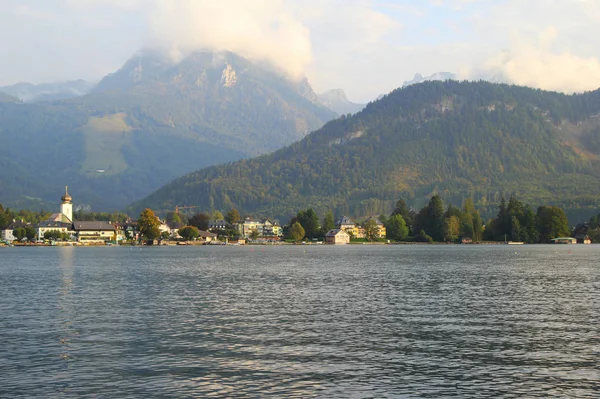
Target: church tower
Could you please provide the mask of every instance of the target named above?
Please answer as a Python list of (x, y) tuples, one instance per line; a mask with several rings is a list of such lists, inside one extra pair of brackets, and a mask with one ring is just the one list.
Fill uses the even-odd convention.
[(61, 206), (61, 213), (67, 217), (71, 223), (73, 220), (73, 216), (72, 203), (71, 205), (72, 198), (68, 193), (68, 186), (66, 186), (65, 189), (65, 193), (61, 198), (62, 201)]

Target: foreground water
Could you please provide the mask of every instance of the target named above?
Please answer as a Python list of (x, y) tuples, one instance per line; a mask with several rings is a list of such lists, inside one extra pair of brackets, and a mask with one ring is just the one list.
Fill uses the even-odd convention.
[(380, 397), (418, 398), (443, 397), (598, 397), (600, 393), (600, 246), (364, 246), (336, 247), (314, 246), (256, 247), (95, 248), (0, 248), (0, 397), (248, 397), (347, 398)]

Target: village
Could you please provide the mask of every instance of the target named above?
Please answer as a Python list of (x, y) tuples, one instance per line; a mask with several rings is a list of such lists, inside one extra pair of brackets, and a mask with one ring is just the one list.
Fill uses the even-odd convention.
[[(0, 232), (0, 239), (6, 243), (23, 243), (30, 241), (38, 245), (102, 245), (147, 243), (143, 238), (138, 221), (130, 220), (123, 222), (101, 221), (76, 221), (73, 217), (73, 199), (66, 188), (62, 197), (59, 212), (54, 213), (48, 218), (34, 225), (15, 220)], [(179, 230), (185, 227), (180, 223), (171, 223), (156, 217), (161, 239), (153, 240), (152, 244), (173, 245), (200, 245), (204, 244), (217, 245), (231, 244), (240, 245), (249, 243), (262, 244), (284, 244), (284, 229), (279, 222), (268, 219), (255, 219), (250, 217), (231, 223), (221, 219), (209, 221), (207, 230), (199, 230), (197, 235), (189, 241), (179, 234)], [(349, 244), (352, 238), (363, 239), (368, 237), (364, 227), (359, 225), (346, 215), (337, 221), (336, 226), (325, 234), (325, 241), (315, 241), (310, 243)], [(374, 237), (381, 240), (386, 239), (386, 227), (378, 218), (369, 218), (375, 227)], [(220, 236), (218, 233), (230, 228), (238, 233), (235, 239)], [(31, 240), (18, 233), (18, 229), (36, 231)]]

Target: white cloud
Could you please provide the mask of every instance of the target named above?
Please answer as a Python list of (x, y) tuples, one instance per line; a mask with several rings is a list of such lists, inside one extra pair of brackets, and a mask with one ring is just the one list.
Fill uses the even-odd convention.
[(283, 0), (230, 0), (226, 2), (219, 2), (212, 0), (155, 0), (151, 16), (151, 24), (154, 42), (172, 52), (185, 52), (202, 49), (229, 50), (252, 59), (267, 60), (296, 77), (301, 76), (307, 66), (312, 60), (311, 44), (309, 31), (297, 17), (290, 12)]
[(307, 75), (317, 90), (339, 87), (346, 89), (351, 99), (365, 101), (396, 88), (416, 73), (428, 74), (440, 71), (463, 72), (463, 76), (473, 76), (484, 69), (503, 76), (515, 83), (568, 92), (600, 87), (600, 48), (595, 43), (600, 34), (600, 2), (596, 0), (433, 0), (418, 2), (410, 0), (232, 0), (221, 2), (210, 0), (1, 0), (3, 12), (0, 16), (0, 85), (22, 80), (34, 81), (100, 77), (115, 70), (140, 47), (157, 46), (183, 53), (200, 48), (229, 49), (250, 58), (270, 61), (293, 76)]

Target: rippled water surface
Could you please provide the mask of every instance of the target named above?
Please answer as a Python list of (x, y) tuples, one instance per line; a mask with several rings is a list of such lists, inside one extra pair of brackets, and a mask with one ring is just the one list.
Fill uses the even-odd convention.
[(248, 247), (92, 248), (0, 248), (0, 397), (224, 397), (231, 398), (270, 397), (312, 398), (557, 397), (599, 398), (600, 391), (600, 246), (358, 246), (339, 247), (319, 246)]

